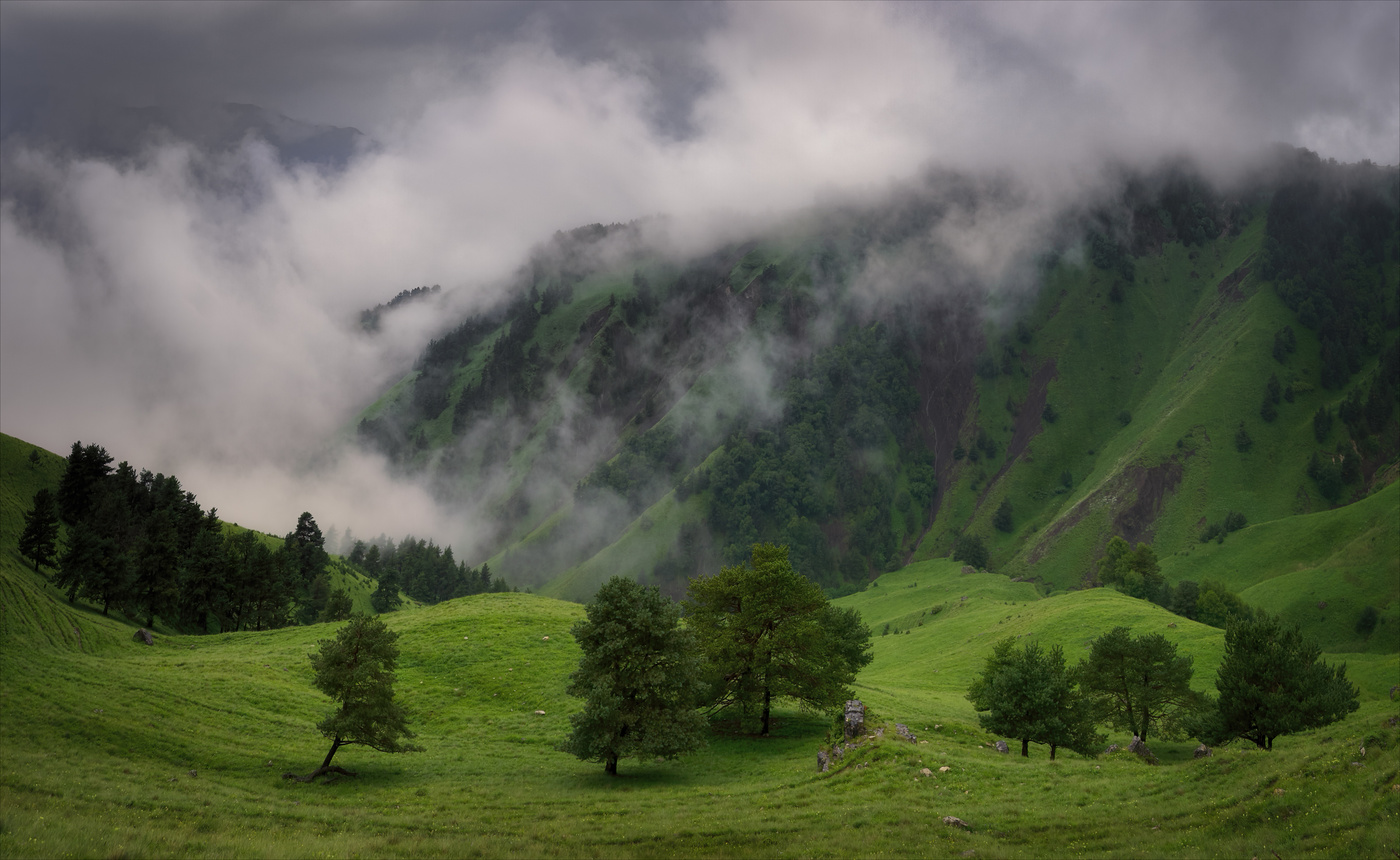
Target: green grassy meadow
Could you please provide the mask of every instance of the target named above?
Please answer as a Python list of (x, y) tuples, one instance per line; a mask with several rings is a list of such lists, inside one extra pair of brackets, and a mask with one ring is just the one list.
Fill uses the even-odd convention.
[[(313, 688), (307, 655), (336, 625), (204, 636), (161, 635), (151, 647), (131, 641), (132, 626), (58, 599), (43, 578), (22, 566), (8, 538), (0, 566), (4, 613), (0, 631), (0, 857), (381, 857), (386, 856), (1115, 857), (1388, 856), (1400, 843), (1400, 732), (1386, 723), (1400, 708), (1387, 698), (1386, 679), (1400, 679), (1396, 655), (1346, 655), (1363, 694), (1363, 709), (1339, 725), (1280, 739), (1273, 754), (1235, 745), (1197, 762), (1187, 741), (1153, 743), (1165, 764), (1152, 768), (1125, 754), (1050, 759), (1038, 746), (1028, 760), (995, 752), (962, 694), (995, 640), (1009, 634), (1062, 645), (1072, 661), (1087, 640), (1116, 624), (1164, 632), (1197, 661), (1197, 685), (1206, 689), (1222, 647), (1222, 633), (1103, 589), (1040, 598), (1034, 586), (938, 560), (911, 565), (838, 602), (858, 608), (875, 630), (875, 659), (856, 684), (877, 728), (906, 722), (920, 742), (867, 738), (829, 773), (817, 773), (814, 756), (832, 728), (823, 716), (782, 710), (771, 739), (735, 734), (719, 723), (706, 749), (674, 763), (624, 762), (618, 779), (552, 748), (566, 732), (572, 700), (562, 692), (579, 654), (568, 631), (582, 606), (526, 593), (479, 595), (385, 616), (400, 638), (399, 694), (414, 712), (421, 754), (387, 755), (347, 746), (335, 760), (360, 776), (311, 786), (281, 779), (283, 771), (308, 772), (328, 746), (313, 727), (329, 703)], [(948, 814), (970, 823), (971, 832), (942, 824)]]

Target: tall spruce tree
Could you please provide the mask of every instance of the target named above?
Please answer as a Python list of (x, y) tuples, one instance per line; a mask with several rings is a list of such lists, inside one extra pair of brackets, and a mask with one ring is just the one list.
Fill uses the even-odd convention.
[(53, 494), (48, 488), (41, 488), (34, 495), (32, 509), (24, 514), (25, 525), (18, 542), (18, 548), (22, 556), (29, 560), (37, 573), (41, 566), (51, 567), (55, 564), (59, 531), (59, 521), (57, 505)]
[(571, 676), (566, 692), (584, 700), (584, 711), (571, 715), (572, 733), (557, 747), (585, 761), (601, 761), (609, 775), (616, 775), (619, 758), (673, 758), (702, 746), (705, 720), (697, 709), (704, 689), (699, 676), (700, 658), (693, 632), (679, 626), (680, 608), (657, 591), (622, 577), (613, 577), (601, 587), (586, 610), (586, 619), (575, 624), (571, 631), (582, 652), (578, 668)]

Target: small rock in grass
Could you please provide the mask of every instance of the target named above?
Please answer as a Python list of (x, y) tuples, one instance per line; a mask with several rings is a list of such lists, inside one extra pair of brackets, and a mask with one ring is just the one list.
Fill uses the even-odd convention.
[(950, 771), (951, 769), (950, 767), (945, 765), (940, 767), (939, 770), (940, 773), (945, 773)]
[(932, 776), (933, 772), (928, 768), (926, 767), (921, 769), (920, 773), (925, 776)]
[(537, 715), (544, 715), (547, 713), (543, 710), (536, 710), (533, 712)]
[(1281, 788), (1275, 788), (1272, 793), (1277, 796), (1282, 796), (1285, 792), (1285, 790)]
[(995, 748), (1000, 752), (1005, 753), (1009, 752), (1009, 747), (1006, 741), (1002, 740), (998, 740), (995, 744)]
[(1200, 744), (1193, 753), (1193, 757), (1198, 759), (1212, 756), (1212, 750), (1204, 744)]
[(817, 759), (819, 772), (828, 772), (830, 761), (826, 752), (819, 750), (817, 753)]
[(1134, 753), (1150, 764), (1155, 765), (1159, 763), (1157, 757), (1152, 753), (1144, 742), (1139, 737), (1135, 735), (1128, 748), (1129, 751)]
[(188, 775), (193, 778), (198, 776), (197, 771), (192, 769), (188, 771)]
[(942, 820), (944, 824), (970, 830), (971, 828), (969, 824), (961, 819), (954, 816), (945, 816)]

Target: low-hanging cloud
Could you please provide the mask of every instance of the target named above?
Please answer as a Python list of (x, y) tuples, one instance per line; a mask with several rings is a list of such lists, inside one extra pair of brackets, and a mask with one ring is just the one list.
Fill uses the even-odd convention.
[[(1182, 152), (1222, 171), (1274, 140), (1314, 147), (1335, 158), (1400, 161), (1400, 15), (1393, 4), (977, 4), (973, 5), (767, 4), (596, 7), (591, 17), (565, 5), (377, 4), (331, 8), (253, 4), (183, 6), (3, 4), (4, 205), (0, 210), (0, 421), (5, 431), (61, 451), (74, 439), (99, 442), (134, 464), (174, 473), (228, 518), (282, 532), (302, 509), (361, 534), (384, 531), (460, 540), (471, 528), (375, 458), (336, 443), (357, 412), (407, 369), (423, 344), (462, 313), (490, 304), (533, 245), (561, 228), (662, 214), (675, 253), (696, 252), (831, 200), (872, 200), (931, 166), (1011, 176), (1028, 205), (955, 212), (928, 241), (992, 283), (1018, 279), (1050, 211), (1100, 182), (1103, 161), (1142, 162)], [(41, 143), (80, 95), (123, 103), (244, 100), (316, 121), (359, 126), (379, 142), (338, 173), (281, 163), (267, 146), (251, 138), (231, 152), (207, 153), (170, 141), (121, 164), (75, 158)], [(435, 282), (447, 288), (446, 298), (394, 314), (378, 338), (358, 331), (355, 313), (404, 289)], [(18, 186), (42, 189), (42, 217), (12, 194)]]

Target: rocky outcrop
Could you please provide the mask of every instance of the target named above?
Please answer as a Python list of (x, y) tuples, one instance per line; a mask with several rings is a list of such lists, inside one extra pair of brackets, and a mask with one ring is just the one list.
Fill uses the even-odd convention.
[(1202, 743), (1196, 749), (1193, 753), (1193, 758), (1199, 759), (1212, 756), (1213, 753), (1211, 748)]
[(1159, 764), (1159, 760), (1139, 737), (1135, 735), (1127, 750), (1137, 755), (1148, 763), (1154, 765)]
[(142, 642), (148, 646), (153, 644), (153, 635), (148, 630), (141, 628), (134, 633), (133, 638), (135, 641)]
[(1007, 742), (1003, 740), (997, 740), (994, 745), (997, 751), (1003, 753), (1009, 753), (1009, 746)]
[(903, 724), (896, 723), (895, 726), (896, 733), (900, 738), (908, 741), (911, 743), (916, 743), (917, 739), (907, 726)]
[(844, 716), (844, 736), (848, 739), (854, 738), (863, 734), (865, 730), (865, 707), (860, 700), (851, 700), (846, 702)]

